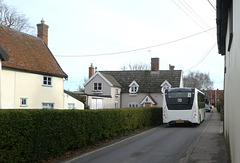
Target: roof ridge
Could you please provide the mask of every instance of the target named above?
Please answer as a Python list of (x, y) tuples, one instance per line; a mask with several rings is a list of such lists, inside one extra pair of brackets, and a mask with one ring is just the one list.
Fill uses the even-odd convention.
[(32, 35), (28, 33), (22, 32), (12, 28), (5, 26), (0, 24), (0, 27), (7, 29), (5, 30), (10, 30), (17, 33), (25, 35), (31, 37), (41, 40), (43, 40), (35, 35)]

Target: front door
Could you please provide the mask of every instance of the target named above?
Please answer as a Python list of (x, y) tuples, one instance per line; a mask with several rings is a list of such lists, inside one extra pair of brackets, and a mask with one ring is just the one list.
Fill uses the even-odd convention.
[(145, 107), (152, 107), (152, 104), (150, 103), (145, 103)]

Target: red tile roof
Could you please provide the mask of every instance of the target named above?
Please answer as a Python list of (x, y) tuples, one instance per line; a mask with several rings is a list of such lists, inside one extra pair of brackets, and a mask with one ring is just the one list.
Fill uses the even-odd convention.
[(30, 72), (34, 73), (47, 75), (60, 77), (67, 78), (67, 74), (63, 71), (51, 52), (47, 46), (42, 40), (42, 39), (37, 37), (26, 34), (0, 25), (0, 45), (6, 52), (9, 56), (9, 60), (5, 62), (2, 63), (3, 68), (17, 69), (17, 70)]

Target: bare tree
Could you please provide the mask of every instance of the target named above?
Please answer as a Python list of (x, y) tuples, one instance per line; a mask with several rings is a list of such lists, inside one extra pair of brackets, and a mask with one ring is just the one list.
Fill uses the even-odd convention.
[(125, 65), (121, 67), (121, 70), (125, 71), (126, 70), (150, 70), (150, 65), (144, 64), (132, 64), (134, 65), (130, 64), (129, 65)]
[(209, 90), (213, 89), (213, 81), (211, 81), (209, 73), (208, 74), (202, 73), (198, 71), (194, 72), (190, 72), (187, 76), (184, 77), (184, 83), (185, 87), (194, 87), (199, 89), (200, 90)]
[(83, 85), (79, 85), (78, 89), (76, 90), (79, 92), (84, 92), (85, 90), (84, 85), (88, 80), (89, 79), (85, 77), (83, 83)]
[(84, 86), (79, 85), (78, 90), (77, 88), (77, 92), (84, 92), (85, 91)]
[(27, 33), (29, 32), (33, 32), (34, 27), (31, 26), (27, 17), (23, 14), (18, 13), (16, 9), (5, 4), (4, 4), (2, 0), (0, 0), (0, 24), (16, 30), (19, 31)]

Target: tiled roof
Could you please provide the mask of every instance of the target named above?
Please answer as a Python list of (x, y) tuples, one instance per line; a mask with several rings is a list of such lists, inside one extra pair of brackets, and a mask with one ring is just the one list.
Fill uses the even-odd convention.
[(65, 90), (64, 89), (64, 93), (65, 93), (70, 96), (77, 100), (83, 102), (81, 103), (85, 103), (84, 96), (83, 96), (79, 93), (72, 92)]
[(3, 68), (7, 68), (20, 70), (21, 71), (26, 71), (41, 74), (54, 76), (67, 78), (67, 74), (63, 71), (58, 63), (45, 43), (40, 38), (23, 33), (0, 25), (0, 44), (1, 46), (6, 52), (9, 56), (9, 60), (7, 62), (3, 62), (2, 64)]
[(104, 73), (101, 73), (107, 80), (113, 84), (113, 86), (120, 87), (122, 87), (120, 83), (112, 76)]
[(101, 74), (106, 74), (111, 76), (115, 78), (115, 79), (122, 87), (122, 92), (124, 93), (128, 93), (129, 91), (129, 86), (134, 79), (139, 85), (139, 89), (138, 92), (141, 93), (161, 93), (161, 89), (160, 85), (166, 80), (173, 86), (171, 87), (179, 87), (180, 85), (181, 75), (182, 71), (180, 70), (168, 70), (152, 71), (147, 70), (143, 71), (100, 71)]

